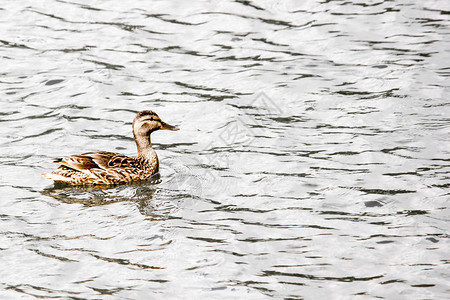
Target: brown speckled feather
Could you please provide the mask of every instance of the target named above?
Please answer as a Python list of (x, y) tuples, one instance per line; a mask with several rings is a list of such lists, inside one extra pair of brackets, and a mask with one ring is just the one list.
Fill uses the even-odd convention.
[(84, 170), (94, 168), (106, 169), (115, 167), (124, 168), (130, 167), (132, 168), (136, 166), (136, 159), (128, 157), (124, 155), (118, 153), (106, 152), (89, 152), (79, 155), (73, 155), (62, 158), (55, 161), (60, 164), (77, 170)]
[(92, 152), (79, 155), (68, 156), (54, 161), (62, 165), (49, 175), (56, 181), (74, 184), (86, 184), (90, 185), (109, 184), (118, 184), (147, 179), (158, 172), (159, 167), (156, 152), (152, 162), (142, 158), (132, 158), (118, 153), (104, 152)]

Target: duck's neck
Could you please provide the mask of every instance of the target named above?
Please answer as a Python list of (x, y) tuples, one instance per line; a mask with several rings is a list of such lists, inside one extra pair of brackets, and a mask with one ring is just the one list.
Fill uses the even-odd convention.
[(150, 135), (135, 135), (135, 140), (137, 147), (137, 157), (140, 158), (150, 161), (157, 159), (157, 156), (155, 151), (152, 147), (150, 139)]

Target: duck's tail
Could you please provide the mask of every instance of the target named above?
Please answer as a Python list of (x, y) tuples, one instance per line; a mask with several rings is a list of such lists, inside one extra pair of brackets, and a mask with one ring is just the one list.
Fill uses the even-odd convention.
[(41, 173), (42, 176), (48, 179), (52, 180), (56, 182), (63, 182), (67, 183), (70, 182), (70, 178), (65, 177), (57, 174), (51, 173)]

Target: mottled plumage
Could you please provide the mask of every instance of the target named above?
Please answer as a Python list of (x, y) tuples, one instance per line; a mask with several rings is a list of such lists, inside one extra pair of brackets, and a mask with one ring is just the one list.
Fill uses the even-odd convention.
[(152, 132), (160, 129), (173, 130), (178, 130), (178, 128), (163, 122), (155, 112), (146, 110), (138, 113), (133, 122), (133, 134), (137, 146), (138, 154), (136, 158), (132, 158), (118, 153), (106, 152), (90, 152), (78, 155), (73, 155), (62, 158), (55, 159), (54, 162), (62, 165), (51, 173), (43, 173), (44, 176), (57, 182), (80, 185), (120, 184), (135, 181), (145, 180), (159, 171), (159, 164), (157, 155), (151, 145), (150, 136)]

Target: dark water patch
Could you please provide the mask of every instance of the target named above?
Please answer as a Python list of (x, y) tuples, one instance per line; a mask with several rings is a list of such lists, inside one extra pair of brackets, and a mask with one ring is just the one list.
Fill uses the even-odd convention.
[(425, 239), (428, 240), (434, 243), (438, 243), (439, 241), (439, 240), (432, 237), (428, 238)]
[(267, 242), (278, 241), (292, 241), (305, 239), (302, 237), (294, 237), (292, 238), (269, 238), (261, 239), (255, 238), (239, 239), (239, 241), (253, 243)]
[[(205, 213), (217, 211), (234, 212), (240, 212), (242, 211), (255, 213), (259, 214), (260, 213), (266, 213), (274, 211), (276, 209), (257, 209), (245, 207), (239, 207), (235, 205), (220, 205), (222, 206), (217, 206), (212, 210), (206, 210), (200, 211), (198, 212)], [(243, 197), (243, 195), (236, 195), (236, 197)], [(254, 197), (252, 196), (247, 196), (250, 197)]]
[(397, 214), (402, 214), (410, 216), (413, 215), (420, 215), (429, 214), (429, 212), (425, 210), (407, 210), (405, 211), (397, 212)]
[(378, 241), (375, 243), (380, 244), (386, 244), (395, 243), (395, 241), (390, 240), (387, 240), (383, 241)]
[(127, 265), (139, 268), (140, 269), (155, 269), (153, 270), (165, 269), (161, 267), (152, 266), (145, 264), (137, 263), (133, 263), (126, 259), (113, 258), (100, 256), (95, 254), (91, 254), (91, 256), (103, 261), (116, 263), (122, 265)]
[(274, 271), (263, 271), (262, 275), (261, 276), (265, 277), (274, 276), (278, 276), (295, 277), (313, 280), (334, 281), (344, 282), (365, 281), (369, 281), (382, 278), (385, 276), (383, 275), (379, 275), (368, 277), (358, 277), (352, 276), (340, 277), (322, 276), (318, 276), (307, 274), (297, 273), (293, 273)]
[(1, 43), (6, 46), (8, 47), (24, 49), (34, 49), (24, 44), (17, 43), (11, 42), (4, 40), (0, 40), (0, 44)]
[(128, 31), (132, 32), (138, 30), (136, 29), (141, 29), (146, 27), (142, 25), (132, 25), (120, 23), (114, 22), (91, 22), (90, 24), (109, 25), (116, 26), (126, 31)]
[(269, 45), (276, 46), (288, 47), (289, 46), (288, 44), (284, 44), (276, 43), (265, 38), (252, 38), (252, 40), (262, 42)]
[(287, 224), (289, 225), (281, 224), (273, 224), (257, 222), (253, 222), (242, 220), (241, 221), (242, 223), (248, 225), (253, 225), (271, 228), (285, 229), (290, 228), (308, 228), (324, 230), (338, 230), (335, 228), (327, 227), (318, 225), (304, 224)]
[(174, 83), (179, 86), (181, 86), (187, 88), (196, 90), (213, 91), (230, 94), (237, 96), (240, 95), (238, 96), (246, 95), (241, 93), (236, 93), (233, 91), (229, 89), (221, 89), (209, 87), (201, 85), (196, 85), (185, 83), (186, 82), (175, 81)]
[[(60, 293), (71, 295), (70, 296), (69, 298), (76, 299), (80, 299), (73, 295), (77, 295), (81, 294), (79, 292), (71, 291), (66, 291), (54, 289), (28, 284), (21, 284), (19, 285), (6, 285), (6, 290), (13, 290), (21, 294), (32, 296), (39, 299), (39, 298), (43, 299), (48, 298), (57, 298), (60, 296), (54, 295)], [(45, 293), (45, 295), (38, 294), (35, 293)]]
[(62, 129), (60, 128), (52, 128), (54, 129), (49, 129), (39, 133), (31, 135), (28, 135), (24, 137), (17, 138), (12, 140), (11, 143), (15, 143), (30, 139), (39, 138), (40, 138), (43, 136), (53, 134), (51, 133), (62, 131)]
[(114, 295), (119, 292), (128, 289), (126, 288), (122, 288), (120, 287), (107, 289), (105, 288), (95, 288), (97, 287), (87, 286), (91, 289), (97, 293), (98, 293), (101, 295)]
[[(174, 95), (183, 96), (193, 96), (193, 98), (198, 100), (192, 101), (193, 102), (217, 101), (220, 102), (224, 100), (229, 99), (237, 98), (237, 96), (233, 95), (215, 95), (203, 93), (186, 92), (174, 93), (169, 93), (163, 92), (160, 94), (174, 96)], [(180, 101), (178, 102), (182, 102), (184, 101)], [(176, 102), (178, 101), (173, 101)]]
[(204, 24), (206, 24), (206, 22), (192, 23), (184, 21), (182, 21), (172, 18), (171, 18), (166, 17), (169, 15), (165, 14), (142, 14), (149, 18), (155, 18), (165, 22), (167, 22), (180, 25), (192, 26), (196, 26)]
[(288, 117), (271, 117), (270, 119), (280, 123), (288, 124), (301, 122), (305, 122), (306, 120), (301, 117), (297, 116), (292, 116)]
[(367, 201), (363, 203), (366, 205), (364, 206), (369, 207), (382, 207), (383, 205), (384, 204), (378, 201)]
[(420, 173), (416, 172), (399, 172), (397, 173), (383, 173), (383, 175), (397, 177), (395, 176), (411, 175), (420, 176)]
[(125, 68), (125, 66), (116, 64), (113, 64), (96, 60), (90, 59), (83, 59), (84, 61), (91, 62), (97, 65), (99, 65), (106, 68), (106, 69), (115, 70), (119, 70)]
[(406, 282), (404, 280), (396, 279), (391, 279), (393, 280), (389, 280), (379, 283), (382, 285), (390, 284), (395, 283), (402, 283)]
[(435, 286), (435, 284), (417, 284), (415, 285), (411, 285), (411, 287), (413, 287), (426, 288)]
[(415, 193), (418, 191), (412, 190), (399, 190), (395, 189), (393, 190), (375, 189), (370, 189), (358, 187), (354, 187), (354, 189), (369, 194), (389, 195), (403, 194), (410, 193)]
[(229, 56), (219, 57), (215, 58), (215, 60), (220, 62), (221, 61), (258, 61), (275, 62), (277, 59), (274, 57), (261, 57), (261, 55), (251, 56), (244, 56), (240, 57), (233, 55)]
[(264, 9), (258, 6), (250, 1), (244, 0), (234, 0), (235, 2), (243, 5), (246, 6), (253, 8), (260, 11), (263, 11)]
[(145, 94), (137, 94), (130, 92), (121, 92), (120, 95), (124, 96), (141, 97), (147, 97), (155, 94), (158, 92), (152, 92)]
[(65, 257), (55, 255), (42, 252), (37, 249), (31, 249), (31, 251), (33, 251), (39, 255), (50, 258), (55, 259), (60, 261), (69, 262), (78, 262), (77, 260), (73, 260)]
[(210, 250), (210, 252), (218, 252), (234, 256), (239, 257), (244, 257), (247, 255), (243, 253), (237, 253), (239, 252), (225, 250), (217, 249), (213, 249), (215, 250)]
[(223, 244), (228, 242), (225, 240), (215, 239), (211, 238), (197, 237), (187, 236), (188, 240), (189, 239), (195, 240), (202, 241), (209, 243), (218, 243)]

